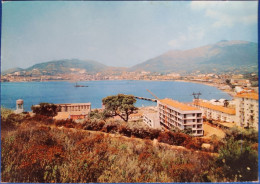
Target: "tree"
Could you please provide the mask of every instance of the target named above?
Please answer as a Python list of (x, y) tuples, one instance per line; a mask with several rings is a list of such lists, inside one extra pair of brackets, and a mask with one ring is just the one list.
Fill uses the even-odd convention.
[(40, 103), (39, 105), (33, 106), (31, 108), (34, 114), (35, 113), (41, 115), (47, 116), (49, 117), (53, 117), (57, 115), (57, 112), (58, 108), (55, 104), (45, 103)]
[(109, 112), (110, 116), (119, 116), (126, 122), (128, 122), (129, 115), (133, 113), (137, 108), (133, 105), (136, 101), (135, 97), (133, 95), (129, 95), (119, 94), (118, 95), (110, 96), (107, 97), (102, 99), (102, 103), (103, 103), (105, 107), (105, 111)]
[(229, 86), (231, 83), (230, 84), (231, 80), (230, 79), (226, 79), (226, 82)]

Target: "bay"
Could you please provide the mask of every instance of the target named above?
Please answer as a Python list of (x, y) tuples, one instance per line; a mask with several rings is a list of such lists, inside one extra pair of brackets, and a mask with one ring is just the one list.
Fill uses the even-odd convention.
[[(26, 111), (31, 111), (31, 106), (42, 102), (55, 103), (91, 103), (91, 108), (102, 108), (102, 99), (107, 96), (120, 94), (129, 94), (142, 97), (155, 98), (145, 89), (148, 89), (154, 93), (159, 99), (170, 98), (182, 102), (191, 102), (193, 99), (192, 92), (199, 92), (202, 94), (200, 98), (209, 100), (212, 99), (220, 99), (222, 98), (230, 100), (233, 98), (230, 95), (214, 87), (202, 84), (176, 81), (147, 81), (119, 80), (114, 81), (86, 81), (78, 82), (79, 85), (86, 85), (89, 87), (74, 87), (75, 83), (64, 81), (33, 82), (1, 83), (1, 106), (12, 109), (15, 109), (17, 99), (24, 99), (24, 107)], [(136, 105), (137, 107), (146, 106), (156, 106), (156, 102), (141, 100), (137, 100)]]

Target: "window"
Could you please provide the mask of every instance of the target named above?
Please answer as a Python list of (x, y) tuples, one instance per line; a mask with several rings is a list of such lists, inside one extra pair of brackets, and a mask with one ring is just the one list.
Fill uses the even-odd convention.
[(198, 130), (197, 133), (200, 134), (202, 133), (202, 130)]

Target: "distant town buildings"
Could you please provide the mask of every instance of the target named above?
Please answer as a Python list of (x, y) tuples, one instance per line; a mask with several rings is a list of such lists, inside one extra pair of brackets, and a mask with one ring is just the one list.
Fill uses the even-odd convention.
[(171, 99), (167, 99), (158, 100), (157, 103), (158, 112), (159, 116), (159, 120), (160, 124), (163, 128), (168, 129), (177, 128), (183, 130), (191, 129), (194, 136), (203, 136), (203, 126), (202, 111), (199, 109), (195, 107), (190, 106), (183, 103), (178, 102)]
[(230, 83), (233, 85), (245, 87), (250, 87), (251, 85), (250, 80), (242, 79), (231, 79)]

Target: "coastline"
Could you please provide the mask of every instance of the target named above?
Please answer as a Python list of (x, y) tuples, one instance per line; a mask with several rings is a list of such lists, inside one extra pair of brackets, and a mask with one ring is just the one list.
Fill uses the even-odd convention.
[(174, 81), (182, 82), (186, 82), (193, 83), (202, 84), (210, 86), (215, 87), (223, 92), (227, 93), (228, 94), (233, 98), (235, 96), (235, 92), (228, 90), (221, 89), (221, 86), (225, 86), (222, 84), (217, 84), (206, 82), (195, 81), (185, 80), (176, 80)]

